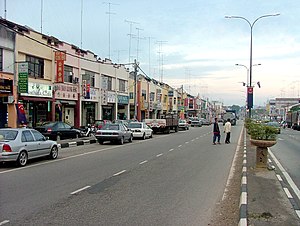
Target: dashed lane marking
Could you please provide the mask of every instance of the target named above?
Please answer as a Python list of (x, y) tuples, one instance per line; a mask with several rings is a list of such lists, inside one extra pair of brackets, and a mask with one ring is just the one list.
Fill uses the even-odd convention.
[(170, 149), (169, 152), (171, 152), (175, 149)]
[(163, 155), (161, 152), (160, 154), (156, 155), (156, 157), (159, 157)]
[(182, 147), (182, 145), (178, 145), (178, 147)]
[(127, 171), (125, 170), (123, 170), (119, 172), (114, 174), (113, 176), (118, 176), (124, 173), (125, 172)]
[(10, 222), (9, 220), (5, 220), (1, 222), (0, 221), (0, 226), (3, 225), (4, 225)]
[(144, 160), (146, 161), (143, 161), (139, 163), (140, 165), (144, 164), (148, 162), (148, 160)]
[(86, 186), (82, 188), (75, 191), (69, 194), (73, 195), (78, 193), (91, 187), (92, 186)]
[(293, 197), (289, 191), (288, 188), (283, 188), (285, 193), (286, 193), (287, 197), (291, 199), (293, 198)]
[(283, 181), (282, 177), (278, 174), (276, 174), (276, 176), (281, 183)]

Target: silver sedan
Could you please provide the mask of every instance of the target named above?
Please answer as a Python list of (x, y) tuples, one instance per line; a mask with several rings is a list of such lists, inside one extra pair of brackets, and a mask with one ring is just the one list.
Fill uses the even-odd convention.
[(97, 130), (95, 136), (99, 143), (102, 144), (106, 141), (114, 142), (118, 142), (119, 144), (123, 144), (125, 140), (126, 141), (132, 142), (133, 138), (133, 136), (132, 131), (127, 128), (124, 124), (120, 123), (118, 124), (107, 124), (103, 126), (100, 130)]
[(48, 140), (39, 132), (37, 130), (25, 128), (6, 128), (4, 129), (0, 129), (0, 162), (14, 161), (20, 166), (26, 166), (28, 159), (38, 158), (39, 157), (48, 156), (52, 159), (56, 159), (58, 156), (58, 149), (59, 151), (58, 145), (56, 141)]

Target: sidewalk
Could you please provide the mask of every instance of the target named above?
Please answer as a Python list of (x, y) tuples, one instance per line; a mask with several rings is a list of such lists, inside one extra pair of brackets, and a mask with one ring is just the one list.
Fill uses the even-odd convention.
[[(276, 176), (275, 171), (266, 169), (256, 168), (256, 147), (251, 145), (249, 136), (248, 134), (246, 139), (247, 179), (247, 220), (249, 226), (264, 226), (269, 225), (292, 226), (300, 225), (300, 220), (297, 215), (293, 207)], [(270, 160), (270, 154), (269, 157)]]

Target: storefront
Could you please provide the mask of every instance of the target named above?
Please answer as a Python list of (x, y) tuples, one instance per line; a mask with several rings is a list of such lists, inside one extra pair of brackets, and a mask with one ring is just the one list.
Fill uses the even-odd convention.
[(49, 121), (53, 121), (54, 120), (54, 116), (52, 114), (52, 108), (53, 98), (52, 89), (53, 89), (52, 85), (38, 83), (34, 83), (28, 82), (28, 93), (21, 93), (19, 97), (19, 102), (23, 104), (25, 112), (26, 112), (27, 126), (29, 127), (33, 127), (33, 128), (42, 124)]
[(81, 125), (85, 126), (90, 124), (92, 125), (98, 117), (98, 103), (100, 98), (99, 95), (99, 89), (93, 88), (88, 87), (83, 93), (82, 106)]
[(117, 97), (118, 101), (117, 114), (117, 118), (121, 120), (127, 120), (128, 118), (128, 108), (129, 100), (129, 96), (122, 95), (118, 95)]
[(79, 124), (79, 120), (76, 121), (76, 118), (79, 118), (79, 111), (78, 92), (79, 90), (77, 85), (75, 85), (58, 83), (54, 85), (55, 107), (55, 121), (62, 121), (77, 127)]
[(13, 113), (11, 112), (9, 112), (9, 105), (13, 105), (13, 95), (12, 97), (13, 91), (13, 81), (8, 79), (0, 79), (0, 128), (8, 127), (9, 125), (8, 126), (9, 115), (11, 115), (12, 117)]
[(106, 105), (102, 104), (102, 119), (105, 120), (109, 120), (113, 121), (113, 120), (117, 119), (116, 112), (116, 94), (108, 91), (107, 94), (107, 101)]

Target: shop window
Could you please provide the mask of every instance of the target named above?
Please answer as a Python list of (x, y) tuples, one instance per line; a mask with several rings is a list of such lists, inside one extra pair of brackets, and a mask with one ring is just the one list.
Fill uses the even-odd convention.
[(64, 82), (72, 83), (73, 81), (73, 68), (70, 66), (64, 65)]
[(43, 59), (36, 57), (27, 55), (26, 58), (26, 62), (28, 62), (28, 75), (35, 78), (44, 78), (44, 59)]
[(126, 88), (125, 85), (126, 87), (126, 81), (124, 80), (119, 79), (119, 91), (121, 92), (125, 92)]
[(130, 92), (129, 94), (129, 98), (131, 99), (135, 99), (134, 98), (133, 92)]
[(167, 95), (164, 95), (164, 99), (163, 102), (166, 103), (167, 101)]
[(3, 50), (4, 49), (0, 48), (0, 71), (3, 71)]
[(142, 96), (145, 101), (146, 99), (146, 90), (142, 90)]
[(152, 91), (150, 94), (150, 101), (154, 101), (155, 95), (154, 91), (153, 93)]
[(107, 89), (108, 91), (112, 91), (112, 77), (108, 76), (102, 75), (103, 77), (107, 78)]

